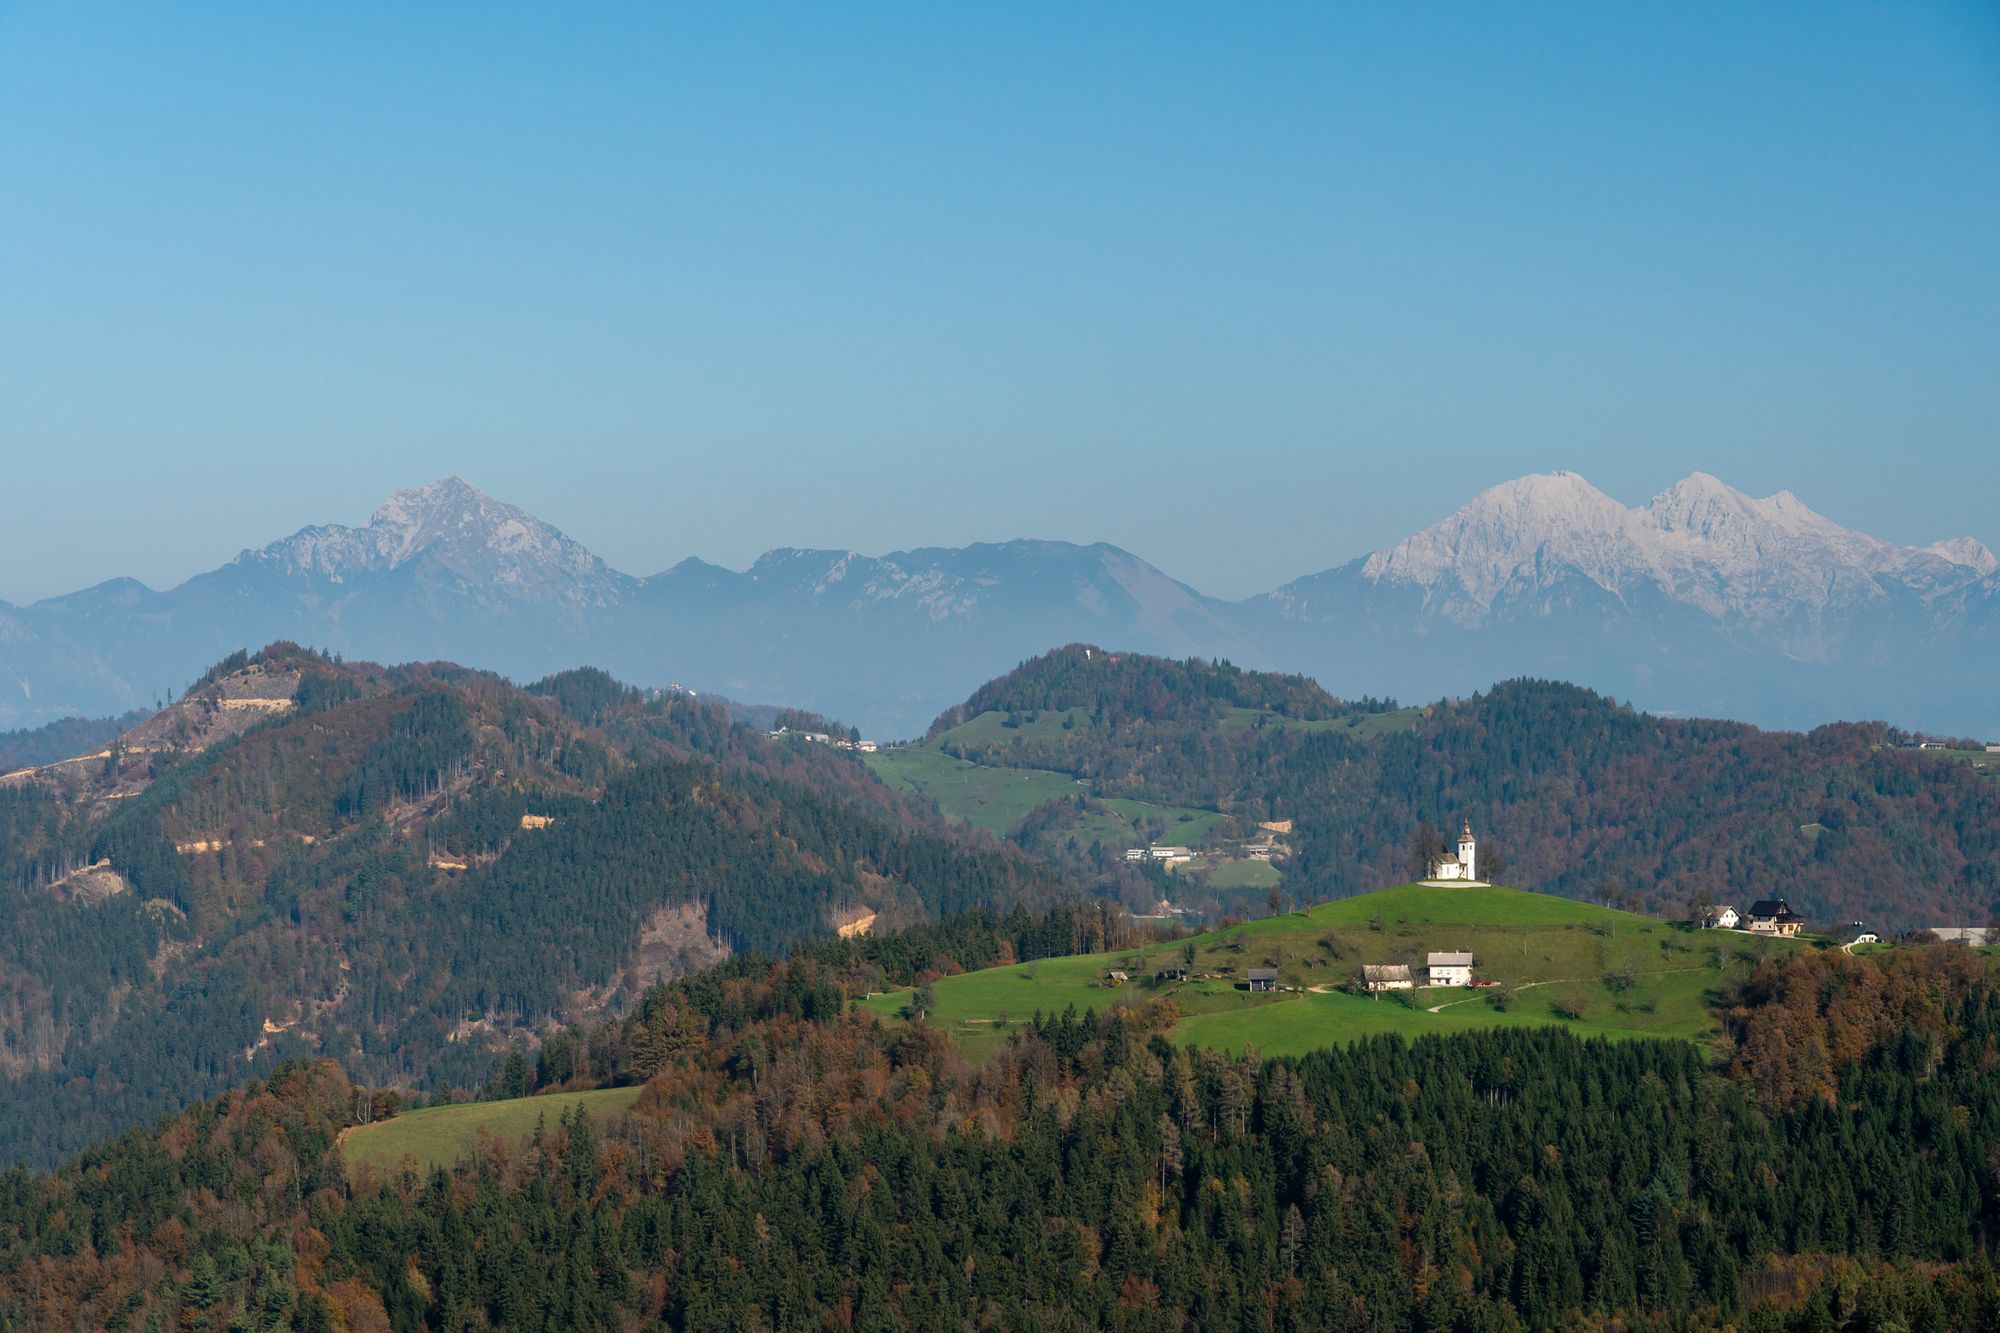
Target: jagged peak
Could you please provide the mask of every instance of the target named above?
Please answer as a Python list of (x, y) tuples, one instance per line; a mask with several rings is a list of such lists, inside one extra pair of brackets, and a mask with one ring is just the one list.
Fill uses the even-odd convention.
[(1761, 501), (1709, 473), (1697, 470), (1655, 495), (1648, 504), (1642, 507), (1642, 512), (1657, 512), (1709, 505), (1721, 505), (1744, 510), (1775, 505), (1782, 501), (1797, 504), (1796, 498), (1788, 490)]
[(419, 485), (398, 489), (389, 498), (389, 502), (404, 501), (432, 502), (439, 500), (466, 499), (483, 502), (492, 499), (478, 487), (459, 474), (452, 473)]
[(495, 500), (455, 474), (423, 485), (396, 491), (375, 510), (365, 530), (373, 536), (375, 546), (393, 567), (433, 544), (469, 541), (504, 553), (540, 548), (565, 551), (574, 544), (556, 529), (517, 506)]
[(1936, 556), (1956, 565), (1973, 570), (1981, 577), (1992, 576), (2000, 567), (2000, 561), (1988, 547), (1976, 539), (1969, 537), (1960, 537), (1938, 542), (1919, 549), (1919, 553)]
[(1780, 522), (1796, 526), (1801, 520), (1837, 527), (1804, 504), (1789, 489), (1758, 499), (1705, 472), (1697, 471), (1658, 494), (1638, 512), (1652, 520), (1658, 526), (1668, 531), (1706, 529), (1717, 522), (1730, 520)]
[(310, 527), (242, 558), (290, 571), (342, 579), (355, 572), (392, 570), (425, 555), (473, 582), (510, 595), (583, 595), (583, 585), (591, 585), (590, 597), (604, 596), (618, 576), (561, 531), (517, 506), (494, 499), (461, 477), (454, 475), (392, 493), (360, 528), (332, 525)]
[(1711, 579), (1740, 577), (1751, 564), (1791, 563), (1803, 569), (1844, 567), (1870, 577), (1901, 570), (1912, 558), (1907, 549), (1847, 527), (1815, 511), (1787, 489), (1759, 500), (1699, 471), (1657, 496), (1638, 515), (1680, 546), (1670, 557)]
[(1485, 489), (1445, 520), (1365, 559), (1362, 576), (1431, 586), (1447, 575), (1455, 578), (1475, 603), (1484, 607), (1501, 588), (1536, 571), (1550, 558), (1579, 569), (1600, 583), (1611, 577), (1615, 568), (1630, 561), (1636, 543), (1634, 513), (1576, 473), (1564, 470), (1513, 479)]

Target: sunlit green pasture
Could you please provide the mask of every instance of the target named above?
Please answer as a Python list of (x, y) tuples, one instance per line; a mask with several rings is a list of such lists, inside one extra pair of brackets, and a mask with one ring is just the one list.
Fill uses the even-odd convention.
[(483, 1133), (516, 1144), (527, 1141), (539, 1122), (552, 1127), (574, 1106), (582, 1106), (593, 1116), (607, 1116), (628, 1110), (641, 1090), (633, 1086), (487, 1102), (454, 1104), (409, 1111), (390, 1119), (348, 1129), (339, 1144), (350, 1171), (365, 1166), (381, 1171), (395, 1170), (408, 1158), (421, 1170), (450, 1165), (464, 1157)]
[[(990, 767), (955, 758), (927, 745), (892, 748), (863, 756), (870, 769), (895, 789), (929, 796), (947, 816), (1004, 837), (1032, 810), (1048, 800), (1083, 795), (1089, 788), (1065, 774), (1035, 769)], [(1102, 801), (1103, 810), (1090, 812), (1073, 834), (1081, 847), (1096, 842), (1115, 849), (1150, 840), (1144, 831), (1158, 825), (1158, 842), (1195, 844), (1226, 817), (1215, 811), (1166, 806), (1121, 797)]]
[[(1719, 1032), (1714, 1009), (1728, 983), (1773, 949), (1813, 947), (1811, 942), (1702, 931), (1585, 903), (1508, 888), (1436, 888), (1408, 885), (1209, 932), (1184, 941), (992, 968), (938, 980), (929, 1020), (977, 1052), (991, 1048), (1007, 1031), (1035, 1014), (1171, 999), (1182, 1013), (1173, 1036), (1187, 1044), (1285, 1054), (1343, 1043), (1375, 1032), (1444, 1033), (1473, 1027), (1559, 1024), (1589, 1035), (1707, 1038)], [(1475, 954), (1475, 976), (1495, 986), (1359, 995), (1340, 994), (1365, 963), (1406, 963), (1421, 982), (1428, 952), (1461, 950)], [(869, 998), (866, 1005), (886, 1018), (901, 1020), (910, 1006), (909, 990)], [(1252, 967), (1277, 968), (1281, 990), (1251, 995), (1244, 986)], [(1195, 980), (1155, 980), (1160, 970), (1185, 966), (1190, 945)], [(1131, 975), (1122, 986), (1107, 981), (1113, 968)]]
[(1034, 808), (1047, 801), (1084, 790), (1068, 775), (1041, 770), (992, 768), (957, 759), (924, 745), (891, 748), (863, 756), (866, 763), (885, 783), (898, 790), (929, 796), (946, 816), (1004, 836)]

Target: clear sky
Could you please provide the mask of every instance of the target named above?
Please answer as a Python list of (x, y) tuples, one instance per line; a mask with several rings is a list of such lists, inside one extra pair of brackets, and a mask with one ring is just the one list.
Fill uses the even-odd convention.
[(312, 521), (359, 522), (389, 490), (454, 471), (556, 523), (629, 573), (653, 573), (692, 553), (737, 567), (777, 544), (883, 550), (1022, 535), (1117, 542), (1209, 592), (1240, 596), (1348, 559), (1440, 518), (1488, 483), (1564, 467), (1635, 503), (1698, 467), (1759, 495), (1784, 487), (1838, 520), (1911, 544), (2000, 529), (2000, 4), (1980, 3), (1257, 5), (0, 4), (0, 597), (20, 602), (128, 573), (162, 587)]

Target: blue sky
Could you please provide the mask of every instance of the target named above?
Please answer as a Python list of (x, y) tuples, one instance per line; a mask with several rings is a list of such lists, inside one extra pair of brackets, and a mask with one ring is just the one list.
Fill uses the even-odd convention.
[(1836, 519), (1907, 543), (2000, 532), (2000, 7), (1986, 4), (740, 6), (0, 5), (0, 597), (21, 602), (129, 572), (161, 587), (311, 521), (360, 521), (387, 491), (453, 471), (550, 519), (627, 571), (648, 574), (692, 553), (737, 566), (777, 544), (887, 549), (1024, 535), (1118, 542), (1210, 592), (1243, 595), (1345, 560), (1442, 517), (1485, 484), (1564, 467), (1635, 503), (1697, 468), (1759, 494), (1786, 487)]

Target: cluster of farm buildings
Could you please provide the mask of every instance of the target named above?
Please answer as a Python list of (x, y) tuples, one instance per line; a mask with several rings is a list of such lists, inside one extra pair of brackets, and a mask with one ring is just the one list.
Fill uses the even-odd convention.
[[(1470, 951), (1428, 952), (1425, 968), (1425, 979), (1421, 984), (1431, 987), (1468, 987), (1477, 984), (1473, 978), (1474, 956)], [(1411, 964), (1369, 964), (1362, 967), (1364, 988), (1371, 992), (1415, 989), (1418, 983)]]
[[(1227, 855), (1238, 859), (1266, 862), (1282, 859), (1287, 853), (1287, 847), (1279, 840), (1292, 829), (1292, 820), (1263, 822), (1259, 826), (1263, 836), (1235, 846)], [(1148, 846), (1127, 848), (1121, 858), (1128, 863), (1160, 862), (1170, 869), (1190, 864), (1204, 854), (1186, 845), (1154, 844)]]
[[(1791, 937), (1801, 933), (1806, 923), (1805, 918), (1792, 910), (1783, 898), (1755, 901), (1745, 912), (1724, 904), (1703, 914), (1699, 923), (1706, 928), (1739, 931), (1752, 934)], [(1925, 932), (1942, 942), (1980, 946), (1990, 942), (1991, 931), (1984, 927), (1931, 927)], [(1845, 945), (1881, 943), (1882, 935), (1857, 920), (1839, 934), (1840, 941)]]
[[(1427, 979), (1420, 984), (1432, 987), (1467, 987), (1480, 984), (1473, 979), (1474, 955), (1468, 951), (1429, 952), (1424, 970)], [(1365, 986), (1370, 991), (1414, 989), (1419, 983), (1415, 980), (1413, 966), (1406, 964), (1366, 965), (1362, 969)], [(1255, 993), (1272, 992), (1280, 989), (1280, 972), (1275, 966), (1250, 967), (1245, 974), (1248, 991)], [(1176, 966), (1161, 970), (1156, 975), (1157, 981), (1186, 981), (1191, 975), (1188, 969)], [(1113, 969), (1106, 974), (1106, 979), (1115, 986), (1130, 980), (1129, 971)]]
[(1743, 931), (1747, 933), (1793, 937), (1801, 932), (1805, 924), (1805, 918), (1793, 911), (1784, 899), (1756, 900), (1744, 913), (1729, 904), (1715, 908), (1704, 923), (1708, 928)]
[(828, 745), (834, 748), (869, 753), (875, 752), (880, 748), (876, 741), (857, 739), (819, 732), (796, 730), (782, 726), (765, 734), (774, 740), (795, 737), (809, 742)]

